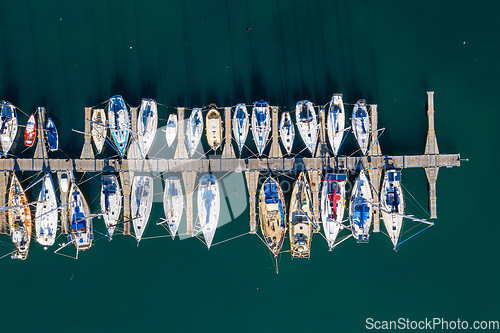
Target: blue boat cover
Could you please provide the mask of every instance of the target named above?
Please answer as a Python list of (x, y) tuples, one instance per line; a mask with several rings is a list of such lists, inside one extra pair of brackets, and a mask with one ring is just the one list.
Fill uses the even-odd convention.
[(279, 199), (279, 196), (277, 188), (276, 183), (272, 182), (267, 182), (264, 184), (265, 196), (265, 202), (269, 204), (274, 203), (278, 203)]
[(354, 206), (353, 221), (355, 224), (362, 228), (364, 227), (364, 223), (369, 217), (369, 208), (367, 204), (365, 203), (360, 203), (362, 204), (357, 204)]
[(388, 173), (388, 180), (391, 181), (401, 181), (401, 172), (399, 171), (391, 171), (389, 172)]
[(53, 121), (49, 118), (48, 117), (47, 126), (46, 124), (47, 134), (47, 141), (50, 149), (55, 151), (58, 147), (58, 135), (57, 130)]
[(260, 111), (261, 110), (256, 110), (255, 115), (256, 113), (256, 119), (258, 124), (262, 124), (264, 123), (266, 119), (266, 115), (265, 113)]

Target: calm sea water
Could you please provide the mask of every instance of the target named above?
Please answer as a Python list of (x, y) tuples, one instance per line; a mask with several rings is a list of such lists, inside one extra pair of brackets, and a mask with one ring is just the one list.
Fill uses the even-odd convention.
[[(55, 255), (33, 243), (27, 262), (13, 261), (7, 258), (0, 261), (0, 319), (2, 330), (45, 331), (235, 331), (313, 331), (363, 332), (366, 317), (378, 319), (441, 317), (446, 319), (499, 320), (499, 291), (497, 187), (495, 146), (499, 141), (497, 104), (500, 50), (497, 21), (500, 5), (497, 1), (417, 1), (202, 1), (4, 1), (0, 3), (0, 98), (9, 100), (29, 115), (38, 106), (45, 106), (59, 128), (62, 151), (73, 157), (79, 156), (84, 138), (69, 129), (83, 129), (84, 107), (98, 104), (115, 94), (122, 94), (130, 105), (138, 105), (142, 97), (154, 97), (160, 104), (160, 118), (166, 118), (170, 106), (232, 105), (262, 98), (292, 111), (297, 100), (308, 99), (324, 105), (334, 92), (342, 92), (347, 103), (362, 98), (379, 106), (379, 126), (387, 128), (380, 140), (384, 154), (422, 154), (427, 130), (425, 110), (426, 90), (435, 90), (436, 128), (440, 152), (458, 153), (471, 160), (458, 168), (440, 171), (438, 181), (438, 219), (435, 226), (404, 244), (396, 254), (384, 234), (373, 234), (368, 246), (347, 241), (330, 254), (322, 237), (314, 236), (311, 260), (291, 260), (288, 254), (282, 256), (278, 276), (265, 246), (255, 236), (245, 236), (207, 250), (200, 241), (160, 239), (143, 241), (138, 248), (133, 238), (118, 236), (111, 242), (99, 241), (77, 261)], [(420, 203), (427, 207), (427, 190), (424, 170), (404, 170), (404, 184)], [(215, 241), (221, 241), (248, 231), (248, 212), (218, 230)], [(89, 197), (94, 196), (99, 185), (91, 180), (81, 187)], [(343, 148), (344, 155), (356, 150), (352, 134)], [(422, 218), (426, 215), (409, 199), (408, 210)], [(162, 235), (162, 229), (149, 225), (148, 236)], [(153, 216), (162, 216), (161, 203), (154, 203)], [(28, 115), (19, 114), (20, 122), (25, 123)]]

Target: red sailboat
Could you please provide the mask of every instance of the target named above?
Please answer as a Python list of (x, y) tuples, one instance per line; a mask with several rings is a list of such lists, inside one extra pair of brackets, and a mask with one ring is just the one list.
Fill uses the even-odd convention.
[(36, 138), (36, 122), (34, 114), (30, 114), (32, 115), (29, 117), (25, 131), (24, 141), (26, 146), (33, 146), (34, 143)]

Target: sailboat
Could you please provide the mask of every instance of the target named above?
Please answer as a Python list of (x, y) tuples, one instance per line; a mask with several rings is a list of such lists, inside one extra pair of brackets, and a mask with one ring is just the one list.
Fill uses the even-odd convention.
[(53, 245), (55, 241), (56, 237), (58, 221), (58, 207), (54, 185), (51, 175), (47, 172), (43, 179), (41, 191), (38, 197), (38, 202), (36, 206), (35, 219), (34, 218), (36, 233), (36, 239), (38, 243), (46, 247)]
[(151, 211), (153, 199), (153, 178), (149, 176), (134, 176), (133, 181), (131, 195), (131, 216), (133, 223), (136, 238), (138, 243), (140, 241), (148, 222)]
[(313, 206), (311, 198), (311, 190), (305, 173), (301, 172), (294, 186), (291, 198), (289, 216), (289, 232), (291, 253), (292, 257), (299, 258), (309, 258), (314, 225), (314, 219)]
[(163, 203), (165, 215), (165, 221), (157, 224), (167, 224), (173, 239), (175, 238), (181, 219), (183, 213), (184, 203), (183, 193), (180, 179), (176, 177), (170, 177), (165, 180), (165, 188), (164, 192)]
[(28, 120), (25, 130), (25, 134), (24, 139), (25, 145), (29, 147), (33, 146), (34, 143), (36, 138), (36, 122), (34, 114), (31, 114)]
[(296, 120), (298, 129), (301, 136), (305, 144), (309, 151), (313, 154), (315, 149), (318, 137), (318, 123), (317, 116), (311, 101), (305, 100), (303, 101), (299, 101), (296, 105)]
[(145, 158), (148, 154), (156, 135), (158, 119), (157, 102), (153, 99), (142, 99), (141, 104), (139, 111), (137, 124), (137, 128), (138, 144), (140, 148), (142, 158)]
[(90, 210), (86, 201), (82, 193), (76, 184), (73, 178), (72, 180), (70, 190), (68, 194), (68, 203), (69, 207), (68, 212), (68, 218), (71, 223), (71, 230), (67, 240), (74, 243), (77, 251), (83, 251), (88, 249), (91, 247), (93, 238), (93, 228), (92, 217), (90, 214)]
[(174, 141), (177, 136), (178, 126), (178, 119), (177, 114), (170, 114), (168, 119), (167, 122), (165, 130), (166, 135), (166, 139), (168, 147), (170, 147)]
[(386, 229), (395, 249), (398, 244), (402, 226), (404, 210), (405, 206), (404, 202), (404, 198), (401, 185), (401, 172), (394, 170), (388, 170), (385, 174), (382, 185), (380, 203), (380, 208)]
[(65, 170), (61, 171), (59, 187), (60, 187), (60, 192), (62, 193), (66, 193), (68, 192), (70, 187), (71, 181), (68, 171), (63, 171)]
[(201, 108), (194, 108), (192, 111), (187, 124), (186, 133), (190, 155), (192, 157), (200, 142), (201, 137), (203, 128), (203, 121), (202, 112)]
[(3, 155), (7, 155), (16, 137), (17, 132), (18, 128), (18, 121), (17, 116), (16, 107), (7, 101), (1, 101), (0, 104), (1, 108), (0, 125), (0, 140), (1, 152)]
[(10, 231), (10, 235), (16, 248), (16, 253), (12, 255), (12, 259), (19, 259), (23, 260), (27, 259), (31, 239), (32, 225), (32, 219), (27, 197), (21, 186), (20, 183), (14, 172), (12, 175), (11, 186), (10, 186), (8, 199), (9, 201), (8, 205), (13, 207), (7, 211), (8, 220)]
[(323, 183), (321, 195), (321, 214), (325, 236), (330, 250), (332, 250), (339, 232), (342, 228), (342, 224), (345, 210), (345, 206), (347, 175), (345, 174), (329, 173), (325, 175)]
[(233, 131), (234, 137), (237, 143), (238, 148), (241, 153), (247, 137), (250, 123), (246, 105), (244, 103), (240, 103), (236, 105), (233, 118)]
[(92, 124), (91, 129), (91, 135), (96, 148), (98, 154), (102, 152), (106, 140), (107, 132), (106, 119), (106, 115), (103, 109), (94, 109), (92, 114), (91, 123)]
[(262, 100), (253, 104), (252, 119), (252, 133), (254, 141), (258, 151), (258, 155), (262, 155), (266, 146), (268, 138), (270, 133), (271, 127), (270, 112), (270, 108), (268, 103)]
[(124, 156), (130, 132), (130, 117), (128, 109), (123, 98), (119, 95), (114, 95), (110, 100), (108, 114), (110, 131), (117, 148), (118, 153), (122, 157)]
[(289, 112), (284, 112), (282, 115), (279, 127), (280, 135), (281, 140), (286, 151), (288, 155), (290, 155), (293, 147), (293, 144), (295, 136), (295, 130), (294, 125)]
[(361, 150), (363, 155), (367, 155), (371, 129), (371, 125), (369, 116), (366, 105), (366, 101), (364, 99), (360, 99), (355, 105), (353, 109), (352, 118), (352, 126), (354, 135)]
[(356, 181), (351, 193), (349, 212), (349, 216), (351, 224), (353, 237), (357, 240), (358, 243), (367, 243), (369, 240), (369, 232), (372, 221), (372, 197), (371, 186), (366, 175), (365, 170), (361, 170), (359, 177)]
[(58, 133), (55, 124), (52, 120), (51, 118), (48, 118), (46, 125), (46, 133), (47, 141), (49, 148), (50, 151), (57, 151), (58, 149)]
[(285, 202), (283, 193), (278, 183), (270, 176), (269, 176), (262, 186), (259, 197), (259, 220), (262, 234), (264, 238), (264, 241), (275, 257), (278, 257), (281, 248), (285, 237), (286, 229)]
[(210, 249), (217, 226), (219, 218), (220, 208), (220, 198), (218, 182), (217, 178), (212, 174), (206, 174), (200, 178), (198, 192), (198, 217), (207, 247)]
[(211, 148), (215, 151), (221, 146), (222, 142), (223, 127), (222, 126), (222, 119), (220, 114), (215, 108), (211, 108), (206, 116), (206, 134), (208, 143)]
[(111, 240), (120, 216), (122, 205), (122, 194), (118, 179), (115, 175), (111, 174), (101, 176), (101, 185), (102, 185), (100, 198), (101, 212), (103, 213), (103, 217), (109, 236), (109, 240)]
[(335, 94), (332, 98), (329, 106), (327, 124), (327, 129), (329, 141), (333, 152), (334, 156), (337, 156), (342, 140), (344, 134), (345, 124), (345, 115), (343, 99), (341, 94)]

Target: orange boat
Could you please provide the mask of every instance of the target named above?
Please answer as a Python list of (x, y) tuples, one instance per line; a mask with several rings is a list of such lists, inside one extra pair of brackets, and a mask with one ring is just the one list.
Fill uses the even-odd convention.
[(36, 122), (34, 114), (30, 114), (32, 115), (29, 117), (25, 131), (24, 141), (26, 146), (33, 146), (34, 143), (36, 138)]
[(12, 255), (12, 259), (18, 259), (25, 260), (27, 257), (31, 238), (32, 228), (32, 218), (30, 209), (28, 205), (28, 200), (26, 195), (22, 188), (18, 179), (14, 173), (13, 173), (9, 192), (8, 205), (12, 207), (7, 212), (11, 238), (16, 247), (17, 253)]

